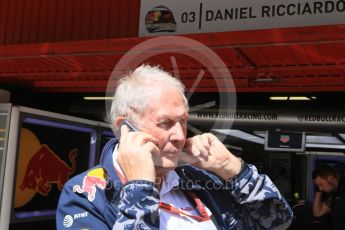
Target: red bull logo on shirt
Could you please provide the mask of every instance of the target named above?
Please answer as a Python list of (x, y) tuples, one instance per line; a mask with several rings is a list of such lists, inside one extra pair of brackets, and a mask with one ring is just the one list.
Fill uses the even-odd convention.
[(76, 184), (73, 188), (73, 192), (83, 193), (86, 192), (88, 200), (91, 202), (95, 199), (96, 193), (96, 187), (100, 188), (100, 189), (104, 190), (106, 186), (106, 173), (104, 169), (102, 168), (97, 168), (88, 172), (86, 176), (84, 177), (83, 181), (82, 186)]

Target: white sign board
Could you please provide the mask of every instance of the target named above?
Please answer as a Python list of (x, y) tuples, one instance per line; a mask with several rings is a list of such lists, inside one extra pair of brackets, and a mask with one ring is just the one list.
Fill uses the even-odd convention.
[(139, 36), (148, 36), (167, 35), (186, 34), (216, 32), (248, 30), (311, 26), (339, 24), (345, 24), (345, 0), (339, 0), (257, 0), (142, 0), (141, 3), (139, 29)]

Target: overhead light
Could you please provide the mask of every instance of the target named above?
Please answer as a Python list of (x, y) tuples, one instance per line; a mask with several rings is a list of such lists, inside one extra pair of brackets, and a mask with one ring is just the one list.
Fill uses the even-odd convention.
[(111, 100), (114, 98), (112, 97), (102, 97), (90, 96), (86, 96), (82, 98), (85, 100)]
[(288, 98), (290, 99), (288, 100), (312, 100), (308, 97), (302, 96), (293, 96)]
[(271, 78), (256, 78), (255, 81), (258, 82), (272, 82), (276, 80), (272, 78)]
[(310, 97), (304, 96), (272, 96), (268, 99), (273, 100), (281, 100), (279, 101), (286, 100), (303, 101), (315, 100), (317, 98), (314, 96)]
[(273, 100), (286, 100), (289, 98), (286, 96), (272, 96), (268, 99)]

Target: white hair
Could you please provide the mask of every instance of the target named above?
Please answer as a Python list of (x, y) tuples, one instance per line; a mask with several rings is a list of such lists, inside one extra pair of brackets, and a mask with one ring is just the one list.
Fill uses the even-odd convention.
[(117, 86), (112, 103), (110, 113), (111, 121), (114, 127), (114, 122), (117, 117), (122, 116), (131, 118), (132, 114), (142, 116), (150, 107), (150, 103), (159, 90), (164, 90), (163, 86), (173, 87), (174, 88), (181, 93), (181, 94), (188, 109), (188, 102), (184, 94), (185, 88), (183, 84), (179, 80), (157, 66), (141, 65), (124, 77), (118, 81)]

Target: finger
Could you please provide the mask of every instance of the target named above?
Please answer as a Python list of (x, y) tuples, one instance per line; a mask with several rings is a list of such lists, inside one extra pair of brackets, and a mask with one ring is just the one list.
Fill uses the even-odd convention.
[(146, 142), (151, 142), (155, 144), (157, 147), (159, 144), (159, 140), (156, 138), (148, 134), (146, 136), (145, 134), (143, 141)]
[(193, 155), (197, 156), (201, 153), (195, 152), (194, 146), (193, 148), (193, 143), (194, 139), (193, 141), (194, 138), (188, 138), (186, 141), (184, 149), (185, 152), (189, 154), (195, 156)]
[(145, 143), (143, 147), (146, 151), (150, 152), (150, 153), (155, 155), (158, 156), (160, 155), (160, 150), (157, 146), (157, 145), (152, 142), (148, 142), (146, 143)]
[(120, 139), (120, 143), (121, 141), (123, 142), (126, 138), (126, 137), (128, 134), (129, 130), (127, 126), (126, 125), (122, 125), (120, 128), (121, 135)]
[(184, 163), (191, 164), (192, 164), (199, 161), (201, 159), (198, 157), (194, 156), (191, 154), (189, 152), (186, 148), (185, 150), (181, 152), (180, 156), (180, 160), (184, 162)]
[(196, 145), (198, 144), (193, 143), (193, 145), (189, 148), (190, 152), (194, 157), (198, 157), (201, 153), (198, 146)]
[(200, 151), (201, 151), (201, 155), (204, 157), (208, 156), (210, 151), (210, 144), (209, 137), (206, 133), (205, 135), (201, 135), (201, 145), (202, 147)]
[(128, 144), (132, 144), (136, 143), (140, 145), (142, 145), (148, 142), (152, 142), (156, 144), (157, 145), (159, 144), (159, 140), (151, 135), (145, 132), (139, 131), (131, 131), (126, 125), (122, 125), (121, 130), (121, 140), (122, 138), (122, 132), (123, 132), (125, 137), (127, 137), (127, 142), (131, 142)]
[[(202, 136), (198, 136), (195, 141), (194, 143), (193, 141), (193, 147), (196, 148), (192, 150), (196, 152), (198, 152), (198, 156), (204, 157), (207, 156), (209, 151), (204, 147), (209, 145), (208, 144), (207, 138), (205, 138)], [(195, 150), (196, 149), (198, 150)]]
[(189, 139), (188, 138), (188, 142), (186, 146), (186, 149), (188, 152), (189, 153), (195, 157), (197, 157), (201, 155), (203, 153), (200, 151), (204, 151), (202, 145), (200, 135), (198, 135), (193, 137)]
[(143, 132), (139, 132), (138, 135), (139, 137), (140, 135), (141, 141), (141, 142), (145, 144), (145, 143), (152, 142), (154, 145), (155, 143), (156, 148), (158, 146), (159, 148), (159, 140), (151, 135)]

